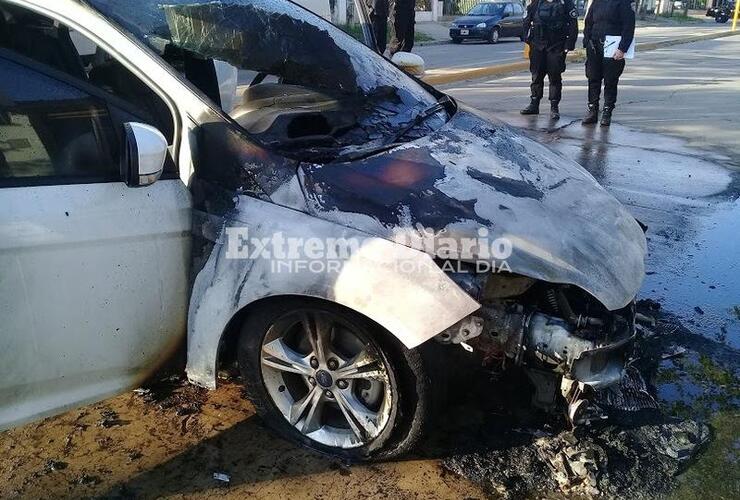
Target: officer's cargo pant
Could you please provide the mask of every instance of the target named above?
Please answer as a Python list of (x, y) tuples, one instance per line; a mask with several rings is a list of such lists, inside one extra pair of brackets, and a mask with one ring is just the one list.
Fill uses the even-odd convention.
[(611, 58), (604, 58), (603, 53), (603, 42), (599, 41), (587, 41), (586, 46), (587, 59), (585, 65), (588, 82), (588, 100), (589, 104), (597, 105), (600, 99), (602, 82), (604, 87), (604, 103), (606, 107), (612, 107), (616, 104), (618, 89), (618, 83), (625, 66), (625, 60), (617, 61)]
[(376, 51), (381, 54), (385, 52), (387, 44), (387, 31), (389, 11), (389, 0), (365, 0), (376, 44)]
[(411, 52), (414, 44), (415, 24), (415, 0), (395, 0), (394, 5), (394, 11), (392, 16), (394, 32), (394, 36), (390, 43), (390, 54), (392, 55), (400, 51)]
[(544, 79), (547, 74), (549, 85), (549, 100), (556, 105), (561, 100), (562, 90), (562, 74), (565, 70), (565, 65), (566, 55), (562, 46), (548, 48), (546, 47), (539, 47), (533, 43), (530, 48), (530, 71), (532, 76), (531, 91), (531, 98), (538, 101), (542, 99), (544, 91)]

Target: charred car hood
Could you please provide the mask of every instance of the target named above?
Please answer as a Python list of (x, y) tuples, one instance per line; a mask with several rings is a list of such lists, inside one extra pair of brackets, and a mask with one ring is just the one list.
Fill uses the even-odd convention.
[(306, 200), (302, 209), (317, 217), (396, 241), (402, 234), (425, 231), (454, 238), (476, 238), (485, 227), (491, 239), (506, 237), (512, 242), (513, 250), (506, 262), (512, 272), (549, 282), (573, 284), (587, 291), (612, 310), (624, 307), (634, 298), (643, 281), (646, 240), (641, 227), (619, 202), (579, 165), (526, 137), (505, 124), (480, 117), (467, 108), (461, 108), (446, 125), (430, 135), (381, 154), (350, 163), (318, 165), (301, 164), (298, 177)]

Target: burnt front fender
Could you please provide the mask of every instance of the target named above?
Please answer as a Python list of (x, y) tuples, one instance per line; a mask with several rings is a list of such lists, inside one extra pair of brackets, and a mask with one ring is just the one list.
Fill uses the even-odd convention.
[[(236, 208), (227, 215), (206, 262), (195, 278), (189, 311), (187, 372), (189, 380), (198, 385), (215, 389), (218, 350), (226, 326), (238, 312), (256, 300), (283, 295), (314, 297), (334, 302), (357, 311), (385, 328), (409, 349), (426, 341), (478, 309), (480, 305), (455, 284), (426, 253), (374, 236), (267, 202), (241, 195), (237, 197)], [(289, 243), (290, 238), (301, 239), (299, 243)], [(321, 256), (323, 244), (325, 257)]]

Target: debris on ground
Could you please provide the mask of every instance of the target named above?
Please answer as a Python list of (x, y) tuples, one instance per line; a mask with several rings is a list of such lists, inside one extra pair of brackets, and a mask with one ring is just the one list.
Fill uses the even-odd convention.
[(50, 472), (62, 470), (66, 469), (68, 465), (67, 463), (59, 460), (47, 460), (45, 467), (45, 471)]
[(673, 343), (666, 348), (662, 354), (662, 360), (671, 359), (677, 357), (682, 356), (687, 353), (687, 349), (681, 346), (677, 345)]
[[(646, 300), (638, 304), (638, 311), (656, 318), (655, 327), (644, 327), (644, 334), (619, 386), (599, 393), (594, 402), (609, 416), (606, 421), (570, 430), (563, 423), (550, 422), (547, 433), (532, 424), (523, 429), (496, 424), (480, 430), (484, 436), (497, 431), (498, 436), (470, 450), (461, 450), (443, 459), (444, 467), (482, 486), (493, 496), (507, 498), (653, 498), (667, 495), (676, 488), (678, 475), (685, 471), (711, 440), (712, 432), (706, 422), (715, 411), (731, 410), (735, 415), (740, 403), (738, 381), (735, 371), (740, 355), (736, 350), (690, 332), (674, 317), (662, 311), (658, 302)], [(696, 400), (698, 407), (692, 408), (681, 400), (672, 403), (662, 391), (666, 381), (673, 391), (676, 384), (689, 387), (688, 401)]]
[(597, 393), (597, 404), (610, 410), (613, 415), (616, 412), (636, 412), (644, 410), (659, 410), (659, 404), (652, 393), (641, 373), (633, 366), (628, 366), (625, 370), (623, 377), (620, 383), (617, 387), (607, 389), (601, 392)]
[(120, 419), (118, 414), (114, 411), (105, 407), (101, 412), (101, 419), (98, 421), (97, 425), (104, 428), (109, 428), (111, 427), (124, 425), (128, 423)]
[(444, 459), (444, 467), (487, 487), (492, 493), (508, 498), (521, 498), (533, 492), (560, 492), (565, 495), (592, 498), (602, 495), (611, 498), (651, 498), (669, 492), (675, 484), (675, 477), (709, 439), (710, 431), (708, 425), (691, 420), (656, 423), (626, 429), (615, 425), (600, 429), (591, 428), (573, 431), (564, 431), (556, 435), (539, 437), (526, 444), (502, 449), (493, 449)]
[(230, 476), (227, 474), (220, 472), (214, 472), (213, 474), (213, 478), (218, 481), (229, 483), (230, 481)]
[(160, 410), (174, 411), (177, 416), (181, 417), (196, 414), (199, 412), (205, 400), (206, 389), (189, 384), (185, 378), (178, 375), (173, 375), (159, 379), (148, 386), (137, 389), (133, 392), (147, 403), (154, 404)]
[(101, 480), (98, 476), (87, 474), (89, 473), (83, 473), (77, 478), (76, 483), (80, 485), (88, 486), (92, 486), (100, 484)]

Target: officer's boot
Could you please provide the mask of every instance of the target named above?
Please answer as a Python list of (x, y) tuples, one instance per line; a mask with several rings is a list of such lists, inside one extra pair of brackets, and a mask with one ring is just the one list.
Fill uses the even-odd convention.
[(539, 114), (539, 99), (532, 98), (529, 105), (520, 111), (520, 114), (525, 115), (535, 115)]
[(586, 115), (582, 120), (582, 124), (585, 125), (595, 124), (598, 120), (598, 110), (599, 106), (598, 102), (594, 103), (588, 103), (588, 111)]
[(551, 101), (550, 113), (550, 117), (552, 120), (556, 120), (560, 119), (559, 107), (559, 103), (556, 101)]
[(612, 112), (615, 106), (611, 105), (605, 105), (603, 109), (602, 115), (601, 122), (600, 121), (601, 126), (607, 127), (611, 125)]

